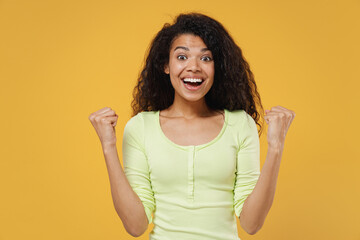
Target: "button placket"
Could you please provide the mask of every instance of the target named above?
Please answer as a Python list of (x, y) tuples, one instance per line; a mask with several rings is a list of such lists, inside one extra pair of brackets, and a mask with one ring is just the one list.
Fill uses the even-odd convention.
[(192, 201), (194, 201), (194, 166), (195, 150), (195, 146), (193, 146), (193, 147), (189, 149), (188, 156), (188, 199)]

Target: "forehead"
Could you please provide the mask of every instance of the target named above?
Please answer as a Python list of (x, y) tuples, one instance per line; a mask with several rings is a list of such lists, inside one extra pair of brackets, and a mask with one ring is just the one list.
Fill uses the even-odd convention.
[(172, 51), (173, 50), (177, 47), (180, 46), (184, 46), (190, 48), (204, 48), (208, 47), (206, 45), (200, 37), (192, 34), (181, 34), (181, 35), (175, 38), (171, 46)]

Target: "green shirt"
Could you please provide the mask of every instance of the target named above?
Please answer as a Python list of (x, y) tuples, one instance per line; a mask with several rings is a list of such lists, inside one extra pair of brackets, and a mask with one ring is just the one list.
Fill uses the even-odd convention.
[(132, 188), (142, 201), (149, 223), (154, 222), (154, 227), (149, 236), (149, 240), (207, 240), (211, 239), (226, 240), (239, 240), (235, 215), (239, 217), (245, 200), (254, 188), (260, 175), (260, 149), (259, 138), (256, 124), (252, 117), (243, 110), (230, 111), (224, 108), (225, 121), (220, 133), (212, 140), (206, 144), (184, 146), (176, 144), (166, 137), (160, 126), (159, 111), (147, 111), (138, 113), (125, 124), (122, 147), (124, 171)]

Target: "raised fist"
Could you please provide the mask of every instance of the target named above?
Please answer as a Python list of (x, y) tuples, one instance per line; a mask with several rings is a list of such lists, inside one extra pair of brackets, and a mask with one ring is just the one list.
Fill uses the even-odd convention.
[(89, 119), (96, 131), (97, 135), (98, 135), (101, 142), (102, 146), (106, 146), (111, 145), (115, 146), (116, 144), (116, 136), (115, 127), (117, 122), (118, 116), (115, 112), (115, 111), (108, 107), (106, 107), (90, 114)]

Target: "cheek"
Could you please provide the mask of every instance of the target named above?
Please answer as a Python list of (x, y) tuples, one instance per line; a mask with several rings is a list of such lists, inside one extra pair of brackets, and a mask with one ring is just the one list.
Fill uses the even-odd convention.
[(173, 88), (176, 88), (181, 87), (179, 86), (183, 83), (180, 81), (179, 80), (179, 79), (177, 75), (175, 74), (174, 74), (170, 76), (171, 86), (172, 84)]
[(172, 71), (174, 75), (177, 75), (183, 71), (184, 67), (182, 64), (173, 64), (172, 67)]
[(210, 77), (213, 78), (214, 77), (215, 69), (214, 71), (214, 67), (215, 66), (211, 65), (206, 67), (206, 71), (208, 75), (209, 79)]

